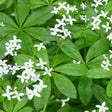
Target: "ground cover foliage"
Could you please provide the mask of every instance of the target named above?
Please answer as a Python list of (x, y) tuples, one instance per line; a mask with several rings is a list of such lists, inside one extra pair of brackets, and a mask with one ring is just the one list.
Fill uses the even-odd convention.
[(76, 0), (0, 0), (0, 112), (112, 112), (112, 58), (112, 35), (111, 31), (112, 23), (112, 0), (80, 0), (82, 1)]

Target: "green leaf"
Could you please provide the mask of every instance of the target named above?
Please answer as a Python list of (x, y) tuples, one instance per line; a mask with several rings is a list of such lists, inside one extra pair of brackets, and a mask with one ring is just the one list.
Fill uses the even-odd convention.
[(39, 0), (30, 0), (31, 4), (31, 9), (40, 7), (46, 5), (48, 4), (43, 1)]
[(106, 94), (106, 92), (104, 88), (100, 86), (95, 84), (93, 87), (93, 92), (96, 98), (102, 103), (105, 101), (107, 106), (110, 108), (108, 109), (112, 109), (112, 99), (108, 98)]
[(69, 64), (64, 64), (57, 67), (53, 69), (53, 71), (60, 72), (68, 75), (77, 76), (82, 76), (86, 75), (87, 70), (88, 70), (85, 65), (81, 64), (67, 63)]
[[(87, 47), (91, 45), (99, 39), (99, 35), (95, 32), (89, 29), (85, 31), (86, 35), (86, 40), (84, 37), (80, 38), (75, 41), (75, 44), (78, 49), (83, 49), (81, 48)], [(85, 45), (85, 43), (86, 43), (86, 44)]]
[(37, 39), (41, 41), (53, 41), (57, 39), (55, 36), (52, 36), (50, 30), (47, 29), (43, 27), (29, 27), (31, 28), (26, 28), (23, 30), (34, 38)]
[(7, 112), (12, 112), (14, 104), (13, 106), (13, 102), (6, 99), (7, 100), (3, 101), (3, 109)]
[(14, 56), (14, 61), (18, 64), (22, 66), (24, 65), (24, 62), (29, 62), (30, 58), (32, 60), (34, 59), (30, 56), (23, 54), (19, 54), (16, 56)]
[(87, 105), (90, 101), (92, 97), (92, 80), (89, 78), (85, 77), (81, 77), (79, 82), (78, 87), (79, 96), (81, 100), (81, 102), (85, 105)]
[(76, 98), (77, 96), (77, 92), (75, 87), (71, 81), (66, 77), (57, 73), (53, 72), (52, 75), (53, 73), (53, 78), (56, 85), (56, 86), (62, 94), (70, 98)]
[(75, 32), (73, 35), (73, 38), (79, 38), (77, 37), (81, 36), (82, 32), (83, 33), (82, 31), (77, 31), (79, 32)]
[(3, 13), (0, 13), (0, 23), (3, 22), (6, 28), (7, 27), (12, 27), (17, 28), (17, 25), (15, 23), (10, 17)]
[(110, 69), (110, 71), (100, 68), (93, 68), (95, 69), (91, 69), (87, 71), (87, 77), (94, 78), (95, 79), (104, 78), (112, 76), (112, 71)]
[(43, 106), (47, 104), (51, 93), (51, 81), (49, 76), (47, 74), (45, 77), (44, 75), (43, 82), (44, 80), (44, 85), (47, 85), (47, 87), (43, 89), (41, 93), (41, 97), (34, 97), (34, 106), (37, 111), (38, 111), (43, 108)]
[(54, 14), (51, 13), (52, 9), (53, 11), (53, 6), (46, 6), (48, 7), (41, 8), (39, 9), (30, 16), (26, 21), (23, 27), (27, 27), (35, 25), (42, 25), (43, 24), (53, 16)]
[(16, 112), (20, 109), (25, 106), (25, 105), (28, 101), (28, 98), (26, 97), (24, 97), (20, 100), (22, 101), (17, 102), (14, 108), (13, 112)]
[(112, 97), (112, 79), (111, 79), (108, 84), (106, 88), (106, 92), (108, 97)]
[(2, 110), (0, 110), (0, 112), (5, 112)]
[(17, 2), (15, 6), (15, 17), (17, 22), (19, 26), (23, 26), (22, 25), (25, 20), (25, 19), (29, 12), (30, 8), (30, 1), (28, 0), (17, 0)]
[(60, 108), (57, 112), (70, 112), (69, 109), (69, 105), (66, 104), (65, 106)]
[(104, 5), (105, 12), (106, 11), (111, 11), (112, 9), (112, 1), (108, 1), (110, 2), (106, 5)]
[[(46, 66), (49, 67), (49, 59), (47, 49), (43, 48), (39, 51), (37, 49), (39, 48), (35, 47), (34, 48), (34, 53), (37, 57), (42, 59), (44, 62), (47, 62)], [(37, 43), (38, 46), (40, 43)], [(35, 44), (36, 46), (36, 43)]]
[(67, 55), (77, 60), (78, 61), (79, 61), (83, 62), (83, 60), (80, 53), (75, 47), (75, 46), (71, 41), (67, 40), (68, 41), (63, 41), (65, 42), (61, 44), (61, 50)]
[(24, 32), (20, 32), (20, 34), (19, 38), (22, 40), (21, 45), (22, 48), (21, 49), (24, 53), (29, 55), (33, 55), (33, 42), (30, 36), (29, 36), (25, 33)]
[(18, 111), (19, 112), (32, 112), (33, 110), (33, 108), (29, 107), (24, 107), (24, 108)]
[(57, 54), (57, 55), (53, 57), (53, 67), (57, 66), (59, 64), (70, 61), (72, 59), (70, 57), (64, 54)]
[(6, 0), (0, 0), (0, 6), (4, 1)]
[(89, 48), (86, 58), (86, 62), (87, 62), (93, 58), (97, 56), (101, 55), (108, 51), (109, 47), (109, 41), (105, 38), (103, 38), (97, 41)]

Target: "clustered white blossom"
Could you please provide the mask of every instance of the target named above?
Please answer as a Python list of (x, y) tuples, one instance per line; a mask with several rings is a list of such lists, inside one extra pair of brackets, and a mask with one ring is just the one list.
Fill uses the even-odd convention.
[(17, 70), (20, 70), (20, 66), (15, 63), (15, 65), (13, 66), (9, 65), (5, 62), (7, 62), (7, 60), (1, 60), (0, 58), (0, 78), (3, 78), (4, 75), (8, 75), (8, 74), (11, 70), (13, 76), (15, 74)]
[(77, 20), (75, 18), (71, 18), (73, 17), (68, 13), (76, 11), (77, 12), (78, 12), (78, 8), (77, 10), (76, 6), (70, 7), (70, 5), (65, 2), (63, 3), (59, 3), (59, 7), (58, 8), (54, 6), (54, 10), (50, 13), (58, 14), (61, 9), (63, 9), (67, 12), (66, 13), (62, 15), (62, 19), (60, 20), (61, 19), (56, 19), (57, 23), (58, 24), (55, 24), (54, 28), (50, 28), (51, 32), (52, 30), (51, 35), (55, 35), (62, 38), (63, 39), (68, 38), (66, 37), (70, 37), (71, 39), (72, 35), (71, 37), (71, 32), (67, 29), (64, 27), (69, 24), (69, 25), (73, 25), (73, 22)]
[(13, 38), (13, 40), (9, 40), (9, 42), (5, 43), (6, 47), (5, 46), (6, 50), (6, 51), (4, 55), (6, 56), (10, 54), (12, 56), (16, 56), (17, 54), (16, 50), (20, 49), (21, 47), (20, 42), (21, 44), (21, 40), (16, 38), (18, 37), (14, 35)]
[[(107, 107), (105, 107), (106, 103), (104, 102), (103, 101), (102, 105), (96, 105), (96, 108), (98, 108), (98, 112), (105, 112), (110, 109)], [(92, 110), (91, 112), (97, 112), (97, 110)], [(90, 111), (83, 111), (85, 112), (89, 112)]]

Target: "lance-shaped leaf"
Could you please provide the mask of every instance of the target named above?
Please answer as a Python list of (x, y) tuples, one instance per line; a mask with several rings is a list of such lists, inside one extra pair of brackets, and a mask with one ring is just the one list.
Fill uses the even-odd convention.
[(46, 7), (38, 9), (35, 13), (34, 11), (33, 13), (26, 21), (23, 27), (27, 27), (35, 25), (42, 25), (43, 24), (53, 16), (54, 14), (51, 13), (52, 9), (53, 11), (53, 6), (48, 6)]
[(89, 78), (85, 77), (81, 77), (79, 82), (78, 87), (79, 96), (83, 104), (86, 105), (89, 103), (92, 97), (92, 80)]
[(20, 27), (22, 25), (25, 19), (29, 12), (30, 8), (30, 0), (17, 0), (17, 2), (15, 8), (15, 17), (18, 24)]
[(71, 81), (66, 77), (57, 73), (53, 72), (52, 75), (53, 73), (53, 78), (57, 88), (58, 88), (61, 93), (70, 98), (76, 98), (77, 96), (77, 92), (75, 87)]
[(95, 57), (103, 54), (109, 50), (109, 41), (107, 39), (103, 38), (97, 41), (89, 48), (86, 58), (86, 62), (87, 62), (93, 58)]
[(53, 41), (57, 39), (55, 36), (52, 36), (50, 30), (47, 29), (43, 27), (28, 27), (30, 28), (26, 28), (23, 30), (34, 38), (39, 40), (42, 41)]
[(64, 41), (61, 46), (61, 50), (67, 55), (75, 59), (75, 60), (83, 62), (83, 61), (82, 57), (80, 53), (75, 47), (75, 46), (71, 41), (67, 40), (68, 41)]
[(69, 63), (65, 64), (58, 66), (52, 70), (54, 71), (62, 73), (73, 76), (82, 76), (86, 75), (87, 70), (88, 70), (85, 65), (81, 64), (80, 64)]
[(21, 49), (25, 54), (32, 55), (33, 53), (33, 42), (30, 36), (29, 36), (25, 33), (24, 32), (20, 32), (20, 37), (18, 37), (22, 40), (21, 45), (22, 48)]

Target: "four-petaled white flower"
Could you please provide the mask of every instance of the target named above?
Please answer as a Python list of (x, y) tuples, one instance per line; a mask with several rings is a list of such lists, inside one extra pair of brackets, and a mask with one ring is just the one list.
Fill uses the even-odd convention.
[(108, 4), (108, 0), (103, 0), (103, 2), (105, 2), (106, 6)]
[(112, 14), (111, 17), (107, 17), (108, 21), (109, 19), (112, 25)]
[(14, 94), (16, 94), (11, 97), (13, 98), (17, 98), (18, 101), (21, 101), (21, 96), (24, 96), (24, 93), (18, 93), (17, 89), (16, 91), (15, 89)]
[(103, 25), (101, 26), (107, 30), (105, 32), (107, 33), (109, 29), (110, 31), (111, 27), (109, 27), (109, 23), (108, 21), (106, 25)]
[(104, 17), (104, 18), (108, 16), (106, 15), (110, 12), (104, 12), (102, 9), (101, 12), (100, 16)]
[(54, 6), (54, 10), (50, 13), (58, 14), (58, 10), (60, 10)]
[(67, 25), (65, 23), (65, 19), (63, 17), (61, 20), (57, 19), (55, 20), (58, 22), (57, 27), (63, 26)]
[(107, 37), (111, 42), (112, 44), (112, 33), (110, 33)]
[(47, 75), (47, 74), (51, 77), (52, 76), (51, 72), (53, 69), (54, 68), (47, 69), (49, 68), (45, 67), (45, 71), (43, 75)]
[(92, 30), (96, 29), (100, 29), (99, 24), (100, 23), (94, 23), (93, 21), (92, 26), (93, 24)]
[(83, 10), (87, 7), (82, 1), (81, 7)]
[(72, 19), (72, 18), (69, 14), (68, 16), (69, 18), (65, 20), (70, 22), (70, 25), (73, 25), (73, 21), (76, 21), (76, 19)]
[(43, 85), (43, 81), (41, 80), (38, 85), (36, 84), (32, 86), (35, 88), (37, 88), (37, 91), (40, 92), (42, 91), (42, 89), (47, 87), (47, 85)]
[(95, 7), (99, 7), (97, 6), (102, 5), (104, 4), (100, 1), (102, 0), (94, 0), (95, 4), (94, 3)]
[(107, 107), (105, 107), (105, 104), (107, 103), (103, 102), (102, 105), (96, 105), (97, 108), (99, 108), (99, 112), (106, 112), (106, 110), (110, 109)]
[(43, 43), (38, 44), (40, 45), (37, 44), (33, 46), (38, 48), (37, 51), (39, 51), (43, 48), (46, 49), (46, 48), (43, 44)]
[(36, 66), (41, 66), (42, 71), (44, 69), (44, 65), (48, 64), (46, 63), (48, 62), (43, 62), (43, 61), (40, 57), (39, 59), (39, 63), (36, 64)]
[(62, 2), (64, 3), (58, 3), (59, 5), (58, 10), (59, 8), (59, 10), (63, 8), (66, 9), (66, 5), (65, 7), (66, 3), (67, 2)]
[(11, 95), (15, 94), (13, 93), (15, 92), (10, 92), (10, 90), (12, 90), (11, 86), (8, 85), (6, 89), (6, 93), (2, 94), (2, 96), (7, 97), (8, 100), (11, 100)]

